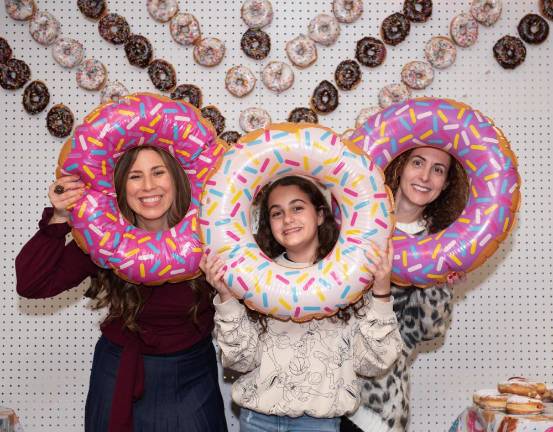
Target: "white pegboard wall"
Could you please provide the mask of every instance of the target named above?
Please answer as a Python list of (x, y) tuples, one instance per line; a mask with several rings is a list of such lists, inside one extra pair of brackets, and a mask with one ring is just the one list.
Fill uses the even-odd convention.
[[(505, 0), (502, 18), (491, 28), (480, 27), (479, 41), (471, 48), (458, 50), (457, 62), (450, 68), (437, 72), (432, 86), (413, 94), (458, 99), (482, 111), (503, 129), (519, 159), (523, 196), (517, 229), (486, 264), (469, 275), (468, 281), (457, 287), (451, 327), (444, 338), (422, 346), (412, 368), (412, 432), (444, 432), (469, 401), (472, 392), (514, 375), (523, 375), (553, 383), (552, 213), (551, 138), (553, 120), (551, 80), (553, 61), (553, 35), (540, 46), (527, 46), (527, 60), (513, 72), (500, 68), (492, 56), (492, 45), (505, 34), (516, 35), (517, 22), (527, 13), (538, 13), (538, 0)], [(0, 137), (2, 149), (1, 225), (0, 230), (2, 276), (0, 294), (0, 404), (16, 409), (27, 432), (72, 432), (81, 430), (92, 355), (102, 314), (90, 310), (82, 296), (85, 284), (54, 299), (33, 301), (17, 298), (13, 262), (22, 245), (33, 235), (43, 206), (47, 203), (46, 188), (52, 180), (58, 154), (63, 141), (49, 135), (45, 126), (46, 111), (35, 116), (27, 115), (21, 105), (22, 91), (0, 91)], [(272, 48), (267, 61), (252, 61), (240, 51), (240, 38), (246, 28), (240, 18), (241, 0), (222, 2), (180, 1), (180, 8), (197, 16), (204, 35), (223, 39), (228, 51), (221, 65), (208, 69), (193, 63), (192, 50), (173, 43), (167, 24), (156, 23), (147, 13), (145, 0), (109, 1), (109, 9), (126, 17), (133, 32), (148, 37), (154, 48), (155, 58), (163, 58), (175, 65), (178, 83), (195, 83), (203, 90), (204, 104), (216, 104), (227, 119), (227, 130), (238, 130), (239, 111), (253, 105), (268, 109), (274, 122), (283, 121), (294, 107), (307, 106), (313, 89), (323, 78), (333, 81), (334, 69), (340, 61), (354, 57), (356, 41), (365, 36), (378, 36), (380, 22), (388, 15), (402, 9), (402, 0), (364, 1), (366, 11), (357, 23), (342, 26), (339, 41), (331, 47), (318, 46), (319, 60), (310, 68), (295, 71), (295, 86), (278, 96), (268, 91), (258, 78), (255, 91), (241, 100), (233, 97), (224, 89), (224, 72), (236, 64), (247, 64), (258, 76), (263, 64), (272, 59), (287, 61), (284, 49), (285, 42), (306, 31), (310, 19), (320, 12), (331, 13), (331, 0), (273, 0), (274, 20), (265, 30), (271, 36)], [(468, 9), (468, 0), (434, 0), (433, 16), (427, 24), (412, 24), (410, 36), (396, 47), (389, 47), (385, 64), (375, 69), (362, 68), (362, 83), (351, 92), (340, 92), (340, 105), (334, 113), (320, 117), (320, 123), (339, 131), (352, 127), (360, 108), (377, 104), (377, 91), (387, 83), (398, 82), (402, 65), (411, 60), (423, 59), (424, 44), (431, 36), (448, 34), (449, 21), (455, 14)], [(0, 35), (8, 40), (16, 57), (29, 63), (33, 78), (45, 81), (51, 93), (51, 105), (62, 102), (70, 107), (78, 122), (99, 103), (99, 93), (85, 91), (76, 86), (75, 71), (63, 69), (51, 58), (50, 49), (37, 44), (29, 35), (27, 23), (13, 21), (0, 8)], [(110, 79), (121, 80), (132, 91), (155, 91), (146, 71), (128, 65), (122, 46), (112, 46), (99, 37), (96, 23), (81, 16), (74, 0), (36, 0), (39, 9), (50, 11), (61, 21), (63, 34), (80, 40), (86, 46), (86, 57), (96, 57), (107, 65)], [(238, 431), (237, 420), (229, 414), (230, 431)], [(230, 386), (222, 386), (228, 405)]]

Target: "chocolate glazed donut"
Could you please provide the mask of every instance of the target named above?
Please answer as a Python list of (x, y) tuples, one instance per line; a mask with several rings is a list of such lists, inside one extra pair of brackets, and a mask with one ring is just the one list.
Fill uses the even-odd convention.
[(137, 67), (144, 68), (148, 66), (152, 62), (153, 52), (152, 46), (147, 38), (141, 35), (131, 35), (127, 40), (124, 47), (127, 58), (130, 64)]
[(361, 72), (359, 64), (353, 60), (345, 60), (340, 63), (337, 67), (335, 73), (335, 80), (337, 85), (339, 89), (344, 90), (350, 90), (357, 86), (361, 80)]
[(324, 114), (330, 113), (336, 109), (339, 103), (339, 98), (338, 91), (334, 85), (327, 80), (323, 80), (315, 89), (311, 98), (311, 103), (312, 107), (316, 112)]
[(253, 28), (255, 29), (248, 29), (241, 38), (241, 48), (248, 57), (257, 60), (265, 59), (269, 54), (271, 46), (270, 38), (268, 34), (262, 30)]
[(528, 14), (522, 18), (518, 25), (518, 32), (522, 40), (530, 44), (539, 44), (543, 42), (547, 39), (549, 32), (549, 25), (541, 16), (534, 14)]
[(374, 67), (378, 66), (384, 62), (386, 55), (386, 48), (383, 42), (376, 38), (370, 37), (365, 37), (357, 42), (355, 56), (358, 62), (363, 65), (369, 67)]
[(403, 13), (410, 21), (420, 23), (426, 22), (430, 17), (432, 13), (432, 0), (404, 0)]
[(381, 33), (384, 43), (394, 46), (405, 40), (410, 30), (410, 23), (406, 16), (400, 13), (394, 13), (383, 20), (381, 27)]
[(520, 65), (525, 60), (526, 54), (526, 48), (523, 43), (519, 38), (507, 35), (498, 40), (494, 46), (493, 49), (494, 56), (499, 64), (506, 69), (513, 69)]
[(130, 34), (130, 28), (125, 18), (117, 14), (111, 13), (101, 18), (98, 25), (100, 35), (107, 41), (113, 44), (117, 45), (125, 43)]

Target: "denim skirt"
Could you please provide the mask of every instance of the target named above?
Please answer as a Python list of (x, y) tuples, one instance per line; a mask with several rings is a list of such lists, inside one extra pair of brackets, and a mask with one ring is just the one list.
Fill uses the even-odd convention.
[[(227, 428), (223, 402), (219, 386), (216, 354), (211, 339), (210, 337), (188, 349), (174, 354), (157, 356), (144, 355), (144, 391), (142, 397), (133, 403), (133, 432), (227, 432)], [(96, 345), (91, 374), (89, 391), (85, 411), (85, 432), (107, 432), (113, 396), (122, 348), (112, 343), (102, 336)]]

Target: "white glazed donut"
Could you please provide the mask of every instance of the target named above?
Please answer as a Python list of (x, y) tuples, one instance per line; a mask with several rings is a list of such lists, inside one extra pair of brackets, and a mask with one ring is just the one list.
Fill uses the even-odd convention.
[(254, 89), (256, 82), (255, 76), (247, 66), (235, 66), (227, 71), (225, 82), (226, 89), (233, 95), (237, 97), (242, 97), (250, 93)]
[(262, 80), (265, 86), (276, 93), (280, 93), (290, 88), (294, 81), (294, 73), (292, 68), (286, 63), (278, 61), (271, 61), (265, 65), (262, 71)]
[(456, 44), (464, 48), (472, 46), (476, 41), (478, 37), (478, 24), (474, 18), (469, 14), (463, 12), (453, 18), (450, 24), (450, 33), (453, 40)]
[(114, 80), (116, 81), (110, 81), (105, 85), (101, 91), (101, 103), (114, 102), (118, 102), (120, 98), (129, 94), (128, 90), (120, 81)]
[(195, 61), (202, 66), (211, 67), (218, 65), (223, 59), (226, 50), (223, 42), (216, 38), (204, 38), (195, 44), (193, 53)]
[(401, 83), (394, 83), (387, 85), (381, 89), (378, 95), (379, 104), (382, 109), (384, 109), (391, 105), (395, 103), (403, 102), (411, 97), (411, 91), (405, 84)]
[(29, 31), (34, 40), (40, 44), (48, 46), (52, 44), (57, 38), (60, 32), (61, 27), (59, 22), (51, 13), (44, 11), (38, 11), (29, 22)]
[(34, 0), (5, 0), (5, 7), (8, 14), (12, 19), (24, 21), (30, 19), (33, 15), (36, 9), (36, 5)]
[(82, 44), (77, 40), (69, 38), (58, 38), (52, 47), (52, 55), (57, 63), (66, 68), (72, 68), (78, 65), (82, 62), (84, 54), (84, 49)]
[(249, 132), (266, 127), (271, 123), (271, 118), (269, 114), (266, 110), (259, 108), (255, 107), (251, 107), (244, 110), (240, 113), (239, 122), (240, 126), (245, 132)]
[(148, 11), (153, 18), (157, 21), (162, 22), (166, 22), (170, 20), (178, 11), (178, 0), (147, 0), (147, 7)]
[(434, 72), (432, 67), (429, 63), (422, 61), (412, 61), (404, 65), (401, 73), (402, 81), (410, 88), (419, 90), (428, 87), (432, 83), (434, 76)]
[(450, 66), (455, 62), (457, 50), (452, 40), (444, 36), (435, 36), (428, 41), (425, 47), (425, 56), (428, 62), (436, 69), (444, 69)]
[(192, 14), (186, 13), (179, 13), (172, 18), (170, 22), (170, 31), (171, 35), (176, 42), (182, 45), (188, 46), (193, 44), (201, 38), (201, 33), (199, 24), (196, 18)]
[(300, 68), (306, 68), (315, 62), (317, 58), (317, 50), (315, 42), (311, 39), (304, 35), (300, 35), (286, 43), (286, 50), (287, 56), (294, 65)]
[(340, 26), (338, 20), (333, 16), (326, 14), (320, 14), (311, 20), (308, 27), (308, 34), (311, 39), (322, 45), (329, 46), (335, 43), (340, 34)]
[(81, 63), (77, 71), (76, 78), (79, 86), (87, 90), (99, 90), (104, 85), (107, 78), (107, 70), (103, 64), (98, 59), (90, 58)]
[(359, 112), (357, 118), (356, 117), (355, 127), (358, 128), (362, 126), (366, 121), (367, 119), (382, 109), (378, 106), (372, 106), (370, 107), (362, 108)]
[(241, 8), (241, 16), (245, 24), (250, 28), (261, 28), (271, 23), (273, 16), (273, 11), (271, 2), (268, 0), (245, 0)]
[(363, 11), (363, 0), (333, 0), (332, 8), (335, 16), (338, 21), (342, 23), (352, 23), (358, 19), (362, 15)]
[(486, 26), (490, 26), (496, 23), (500, 17), (502, 9), (502, 0), (473, 0), (470, 9), (471, 14), (475, 20), (482, 24)]

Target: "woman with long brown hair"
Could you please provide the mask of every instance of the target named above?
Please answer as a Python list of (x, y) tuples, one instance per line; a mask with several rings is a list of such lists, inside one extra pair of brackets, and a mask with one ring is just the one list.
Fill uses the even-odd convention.
[[(211, 338), (214, 312), (210, 287), (203, 278), (177, 283), (167, 283), (154, 287), (133, 284), (120, 279), (112, 271), (98, 268), (73, 240), (65, 245), (65, 235), (70, 231), (67, 208), (76, 202), (84, 192), (84, 184), (76, 176), (62, 176), (51, 185), (48, 194), (52, 207), (44, 210), (38, 232), (24, 247), (16, 259), (17, 291), (22, 297), (33, 298), (53, 297), (80, 284), (87, 277), (91, 277), (91, 284), (85, 295), (93, 299), (95, 308), (107, 307), (107, 316), (100, 327), (102, 333), (95, 350), (85, 411), (85, 432), (127, 432), (135, 430), (153, 431), (222, 432), (227, 430), (223, 404), (218, 383), (217, 361)], [(135, 226), (153, 232), (170, 229), (185, 216), (191, 200), (190, 186), (184, 172), (173, 157), (156, 147), (143, 146), (129, 150), (119, 158), (114, 177), (118, 206), (123, 216)]]

